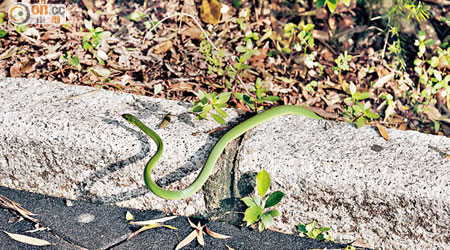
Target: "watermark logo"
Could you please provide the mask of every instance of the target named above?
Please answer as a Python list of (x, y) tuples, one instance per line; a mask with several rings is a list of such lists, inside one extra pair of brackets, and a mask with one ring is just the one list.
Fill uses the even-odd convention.
[(62, 24), (65, 22), (66, 6), (63, 4), (32, 4), (16, 3), (10, 6), (8, 14), (10, 22), (16, 25), (31, 24)]

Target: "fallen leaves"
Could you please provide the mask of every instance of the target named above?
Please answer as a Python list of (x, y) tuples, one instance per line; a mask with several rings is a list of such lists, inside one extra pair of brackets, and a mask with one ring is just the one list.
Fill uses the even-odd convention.
[(19, 234), (11, 233), (6, 231), (2, 231), (6, 234), (11, 238), (19, 242), (35, 246), (45, 246), (52, 245), (52, 243), (48, 242), (48, 241), (32, 237)]
[[(171, 217), (167, 217), (156, 219), (144, 221), (139, 221), (131, 222), (128, 224), (135, 225), (144, 225), (140, 229), (133, 233), (127, 238), (128, 240), (134, 237), (140, 233), (149, 229), (155, 228), (164, 227), (175, 230), (179, 230), (177, 228), (170, 225), (166, 225), (160, 224), (160, 223), (171, 220), (177, 217), (178, 216), (169, 216)], [(127, 211), (126, 218), (131, 218)]]
[(202, 246), (206, 245), (205, 244), (204, 239), (204, 233), (203, 229), (205, 228), (206, 233), (212, 237), (215, 238), (220, 239), (224, 239), (231, 238), (231, 236), (229, 236), (214, 232), (204, 225), (202, 226), (199, 221), (197, 225), (196, 225), (190, 221), (188, 217), (188, 221), (191, 227), (195, 229), (194, 231), (193, 231), (176, 246), (175, 250), (178, 250), (186, 246), (190, 243), (195, 239), (197, 239), (197, 242)]
[(19, 213), (20, 215), (29, 220), (36, 223), (38, 221), (34, 218), (32, 217), (30, 217), (36, 215), (22, 207), (20, 204), (13, 201), (2, 195), (0, 195), (0, 206), (5, 208), (13, 210)]
[(221, 10), (222, 6), (220, 2), (217, 0), (202, 0), (202, 2), (200, 10), (200, 16), (202, 21), (209, 24), (213, 24), (214, 25), (219, 23), (221, 16)]
[(385, 128), (381, 124), (377, 124), (375, 125), (378, 130), (378, 131), (383, 138), (387, 141), (391, 141), (390, 140), (389, 136)]
[(164, 54), (168, 51), (173, 47), (173, 43), (169, 40), (166, 40), (153, 47), (153, 52), (156, 54)]

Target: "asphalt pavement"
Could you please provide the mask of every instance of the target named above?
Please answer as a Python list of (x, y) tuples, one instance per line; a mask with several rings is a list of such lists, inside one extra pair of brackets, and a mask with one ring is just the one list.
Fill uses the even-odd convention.
[[(147, 220), (168, 217), (164, 213), (153, 210), (139, 210), (106, 205), (82, 201), (73, 201), (24, 191), (16, 190), (0, 186), (0, 194), (5, 197), (19, 204), (25, 209), (33, 213), (37, 223), (26, 219), (19, 219), (20, 215), (12, 209), (0, 208), (0, 249), (10, 250), (15, 249), (148, 249), (175, 249), (176, 245), (190, 234), (194, 229), (189, 225), (188, 218), (180, 216), (163, 223), (178, 228), (174, 230), (167, 228), (156, 228), (147, 230), (128, 240), (127, 239), (132, 233), (138, 230), (140, 226), (131, 225), (125, 218), (127, 211), (134, 215), (134, 221)], [(196, 224), (206, 225), (211, 231), (230, 236), (228, 239), (219, 239), (204, 235), (204, 247), (194, 240), (182, 249), (227, 249), (227, 246), (234, 249), (344, 249), (345, 245), (322, 241), (266, 230), (261, 233), (255, 230), (244, 227), (240, 228), (226, 223), (191, 218), (192, 222)], [(53, 244), (49, 246), (38, 247), (19, 242), (9, 237), (4, 231), (8, 232), (43, 239)], [(27, 232), (36, 229), (36, 223), (46, 230)]]

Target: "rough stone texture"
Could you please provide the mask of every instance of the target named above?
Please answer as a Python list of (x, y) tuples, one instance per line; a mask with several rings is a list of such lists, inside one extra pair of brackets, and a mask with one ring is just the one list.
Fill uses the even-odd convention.
[[(273, 181), (272, 190), (281, 190), (288, 194), (278, 208), (284, 214), (274, 225), (279, 229), (290, 232), (298, 222), (306, 223), (315, 219), (323, 226), (331, 226), (333, 234), (340, 240), (351, 240), (361, 238), (370, 244), (385, 249), (449, 249), (450, 160), (443, 158), (450, 150), (450, 139), (407, 131), (388, 130), (392, 142), (385, 142), (371, 126), (357, 130), (347, 124), (312, 120), (301, 117), (288, 116), (278, 118), (256, 128), (242, 143), (238, 159), (240, 173), (235, 174), (239, 187), (249, 185), (255, 173), (263, 167), (270, 173)], [(114, 111), (121, 113), (131, 112), (155, 129), (166, 113), (172, 112), (174, 122), (166, 129), (157, 131), (165, 142), (166, 150), (154, 173), (157, 180), (172, 187), (184, 187), (193, 180), (213, 145), (220, 138), (205, 132), (218, 126), (210, 121), (197, 121), (188, 112), (190, 105), (183, 103), (106, 91), (98, 91), (68, 101), (68, 97), (90, 92), (92, 88), (71, 86), (28, 79), (4, 79), (0, 80), (0, 125), (0, 185), (73, 199), (90, 199), (135, 208), (157, 209), (169, 213), (189, 215), (206, 209), (202, 191), (183, 201), (165, 201), (148, 192), (142, 180), (142, 170), (149, 156), (156, 148), (142, 133), (116, 115)], [(237, 115), (231, 112), (232, 121)]]
[[(189, 114), (189, 104), (102, 90), (93, 92), (93, 88), (67, 85), (56, 82), (48, 82), (32, 79), (22, 79), (0, 78), (0, 123), (2, 127), (0, 131), (0, 185), (13, 188), (73, 199), (85, 199), (118, 204), (122, 206), (145, 209), (158, 209), (168, 213), (176, 213), (182, 215), (191, 215), (206, 208), (201, 191), (188, 199), (177, 201), (168, 201), (155, 196), (146, 188), (142, 178), (142, 171), (151, 154), (156, 150), (155, 144), (142, 132), (114, 113), (133, 113), (151, 128), (155, 129), (163, 139), (165, 144), (165, 151), (160, 161), (154, 169), (154, 179), (161, 184), (172, 188), (185, 187), (193, 181), (213, 145), (220, 138), (205, 132), (217, 127), (214, 121), (197, 121), (193, 115)], [(168, 112), (172, 113), (172, 123), (165, 129), (156, 129), (163, 118)], [(230, 110), (230, 120), (236, 118), (236, 113)], [(73, 100), (67, 99), (76, 96)]]
[(330, 226), (338, 239), (344, 241), (359, 238), (369, 241), (370, 245), (386, 249), (450, 249), (450, 159), (445, 159), (445, 152), (450, 153), (450, 138), (423, 134), (413, 131), (403, 131), (388, 129), (390, 142), (385, 141), (373, 127), (366, 126), (358, 130), (349, 125), (326, 121), (318, 121), (296, 116), (286, 116), (277, 118), (254, 129), (249, 139), (244, 142), (238, 160), (241, 173), (257, 171), (264, 167), (272, 177), (272, 190), (283, 190), (288, 194), (278, 208), (283, 211), (283, 215), (275, 224), (286, 230), (291, 230), (292, 226), (299, 222), (308, 223), (315, 219), (323, 226)]

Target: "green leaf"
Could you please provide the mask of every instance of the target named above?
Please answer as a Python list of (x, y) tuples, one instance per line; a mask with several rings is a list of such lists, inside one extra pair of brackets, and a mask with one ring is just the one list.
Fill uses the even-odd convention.
[(369, 98), (371, 94), (368, 92), (364, 92), (362, 93), (357, 93), (354, 95), (354, 99), (357, 100), (363, 100)]
[(317, 0), (316, 4), (316, 8), (318, 9), (322, 7), (324, 5), (326, 0)]
[(359, 128), (360, 128), (364, 125), (365, 121), (364, 117), (362, 116), (360, 116), (355, 122), (355, 123), (358, 129)]
[(90, 31), (92, 31), (93, 27), (92, 28), (92, 23), (86, 19), (84, 19), (84, 22), (85, 28), (89, 30)]
[(422, 30), (420, 30), (418, 36), (419, 40), (423, 40), (421, 41), (425, 40), (426, 36), (426, 33)]
[(249, 104), (249, 105), (254, 103), (251, 97), (247, 95), (244, 94), (243, 96), (243, 100), (248, 104)]
[(327, 5), (330, 11), (333, 12), (334, 12), (334, 11), (337, 7), (337, 0), (327, 0)]
[(247, 221), (247, 226), (252, 224), (258, 220), (263, 211), (261, 207), (257, 206), (254, 206), (247, 208), (244, 214), (244, 218), (243, 221)]
[(253, 198), (249, 197), (246, 197), (239, 199), (244, 202), (248, 207), (259, 206)]
[(235, 92), (234, 95), (237, 99), (244, 101), (243, 94), (238, 92)]
[(77, 68), (79, 65), (79, 60), (78, 56), (73, 56), (75, 57), (68, 58), (68, 63), (72, 66)]
[(203, 110), (204, 112), (208, 112), (212, 110), (212, 105), (210, 104), (205, 105), (203, 106)]
[(107, 31), (105, 31), (100, 33), (99, 32), (98, 37), (101, 39), (107, 38), (111, 36), (111, 32)]
[(218, 104), (222, 104), (226, 103), (229, 99), (231, 95), (231, 92), (224, 92), (226, 93), (222, 93), (217, 96), (218, 100), (217, 102)]
[(363, 113), (364, 111), (362, 107), (357, 105), (353, 105), (355, 106), (352, 106), (353, 110), (357, 113)]
[(270, 175), (263, 169), (257, 174), (256, 179), (256, 184), (258, 192), (261, 198), (262, 197), (263, 197), (268, 190), (270, 186), (271, 182)]
[(93, 70), (99, 75), (104, 77), (108, 77), (110, 75), (110, 71), (107, 69), (101, 68), (97, 68)]
[(308, 233), (308, 230), (306, 229), (306, 225), (302, 224), (298, 224), (297, 227), (300, 232), (306, 234)]
[(267, 97), (262, 97), (261, 100), (264, 101), (277, 101), (281, 99), (280, 97), (276, 96), (265, 96)]
[(156, 95), (161, 92), (163, 88), (162, 89), (162, 84), (157, 84), (156, 86), (155, 84), (154, 91), (154, 95)]
[(213, 113), (210, 113), (214, 120), (218, 123), (222, 125), (225, 125), (226, 123), (224, 119), (220, 116)]
[(356, 91), (356, 87), (354, 83), (352, 81), (350, 84), (350, 93), (353, 97), (355, 95)]
[(196, 105), (198, 106), (194, 106), (191, 111), (196, 113), (204, 111), (203, 110), (203, 109), (201, 105)]
[(246, 50), (246, 48), (242, 46), (237, 46), (236, 49), (238, 52), (244, 53)]
[(270, 213), (265, 213), (261, 215), (260, 218), (262, 222), (263, 223), (265, 228), (267, 228), (271, 226), (273, 221), (273, 218)]
[(264, 208), (268, 208), (273, 206), (279, 203), (281, 200), (285, 195), (284, 193), (280, 191), (275, 191), (277, 192), (272, 193), (268, 198), (265, 204)]
[(378, 119), (379, 117), (379, 115), (377, 113), (367, 112), (366, 115), (368, 118), (373, 119)]
[(281, 215), (281, 213), (276, 209), (274, 209), (269, 212), (272, 216), (274, 218)]
[(1, 29), (0, 32), (0, 38), (4, 38), (2, 37), (6, 36), (7, 32), (6, 31)]
[(219, 107), (215, 105), (214, 108), (215, 110), (221, 117), (226, 118), (228, 117), (228, 114), (223, 110)]

